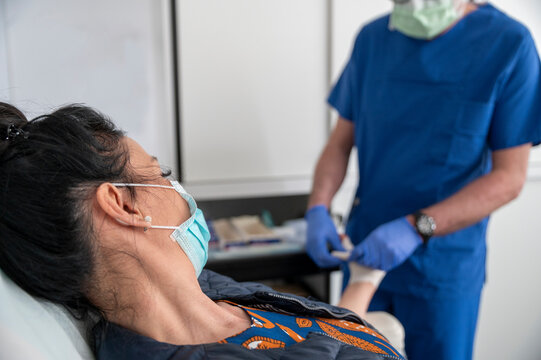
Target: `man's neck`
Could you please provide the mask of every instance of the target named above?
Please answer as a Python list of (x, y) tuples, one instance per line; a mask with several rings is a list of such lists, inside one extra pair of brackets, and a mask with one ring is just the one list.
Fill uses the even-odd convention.
[(464, 10), (462, 16), (454, 22), (442, 32), (434, 38), (432, 39), (437, 39), (437, 38), (442, 36), (448, 32), (465, 17), (478, 9), (478, 5), (477, 4), (468, 2), (463, 5), (464, 6)]
[(474, 3), (469, 2), (464, 6), (466, 6), (464, 12), (463, 17), (468, 15), (469, 13), (473, 12), (479, 8), (479, 6), (478, 5)]

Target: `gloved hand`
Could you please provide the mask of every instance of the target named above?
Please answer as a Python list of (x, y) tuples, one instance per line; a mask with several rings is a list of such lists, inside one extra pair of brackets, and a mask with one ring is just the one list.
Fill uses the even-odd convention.
[(404, 216), (403, 217), (381, 225), (374, 230), (359, 244), (355, 248), (352, 252), (349, 261), (354, 261), (362, 265), (372, 268), (388, 271), (396, 267), (405, 261), (415, 250), (418, 246), (422, 244), (422, 239), (415, 229)]
[(325, 206), (323, 205), (318, 205), (309, 209), (306, 213), (305, 218), (307, 222), (307, 240), (306, 249), (308, 254), (317, 265), (321, 267), (331, 267), (340, 265), (343, 261), (331, 255), (326, 244), (329, 244), (333, 250), (345, 251), (340, 242), (339, 236), (332, 220)]

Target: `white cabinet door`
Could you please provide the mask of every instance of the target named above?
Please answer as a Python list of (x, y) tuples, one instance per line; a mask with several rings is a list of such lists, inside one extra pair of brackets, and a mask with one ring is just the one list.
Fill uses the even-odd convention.
[(0, 75), (8, 73), (0, 78), (0, 95), (4, 101), (13, 102), (30, 116), (41, 114), (61, 105), (76, 102), (88, 104), (108, 115), (151, 153), (159, 157), (164, 164), (174, 167), (176, 163), (174, 124), (172, 101), (170, 46), (167, 0), (102, 0), (84, 1), (62, 0), (9, 0), (0, 2), (0, 58)]
[(325, 143), (327, 135), (328, 50), (326, 0), (179, 0), (177, 4), (179, 63), (180, 75), (182, 183), (199, 198), (255, 196), (309, 192), (315, 162)]

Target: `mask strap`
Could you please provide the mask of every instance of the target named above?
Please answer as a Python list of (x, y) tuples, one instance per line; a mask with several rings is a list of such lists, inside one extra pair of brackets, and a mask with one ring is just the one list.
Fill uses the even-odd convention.
[[(153, 184), (147, 184), (125, 183), (110, 183), (114, 186), (121, 187), (145, 187), (162, 188), (167, 189), (178, 190), (174, 186), (170, 186)], [(149, 228), (157, 229), (161, 229), (176, 230), (179, 226), (160, 226), (150, 225)], [(181, 195), (184, 199), (184, 194), (189, 197), (193, 200), (193, 197), (186, 192), (178, 182), (177, 183), (182, 191)], [(191, 213), (190, 219), (195, 216), (195, 210), (193, 215)], [(145, 221), (148, 221), (145, 217)], [(190, 208), (191, 211), (191, 205)], [(145, 230), (146, 232), (146, 227)]]
[(179, 227), (177, 226), (157, 226), (151, 225), (148, 227), (155, 229), (166, 229), (175, 230)]

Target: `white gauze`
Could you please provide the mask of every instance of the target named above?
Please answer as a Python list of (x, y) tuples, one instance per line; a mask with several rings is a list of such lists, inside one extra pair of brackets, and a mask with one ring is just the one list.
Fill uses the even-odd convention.
[[(358, 282), (368, 282), (373, 284), (377, 288), (387, 273), (383, 270), (375, 269), (364, 266), (352, 261), (348, 263), (350, 274), (349, 285)], [(344, 261), (348, 261), (354, 246), (348, 236), (342, 240), (342, 244), (346, 251), (332, 251), (330, 254)]]

